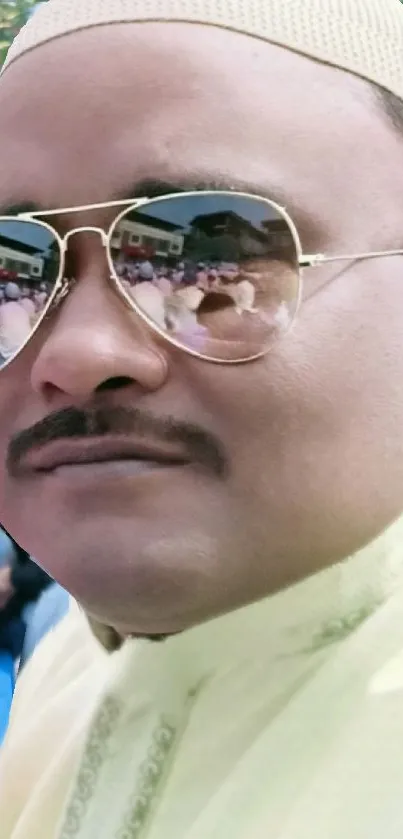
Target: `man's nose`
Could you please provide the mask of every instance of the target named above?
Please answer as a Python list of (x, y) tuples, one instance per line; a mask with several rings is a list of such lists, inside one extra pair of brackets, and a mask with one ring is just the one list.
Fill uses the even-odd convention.
[(100, 272), (93, 269), (80, 277), (72, 290), (54, 316), (54, 322), (47, 325), (48, 332), (42, 342), (31, 372), (31, 383), (34, 390), (44, 396), (48, 402), (57, 402), (63, 394), (69, 400), (87, 401), (102, 387), (112, 387), (123, 384), (136, 383), (142, 391), (152, 391), (162, 386), (166, 379), (168, 364), (162, 346), (158, 344), (149, 329), (121, 298)]

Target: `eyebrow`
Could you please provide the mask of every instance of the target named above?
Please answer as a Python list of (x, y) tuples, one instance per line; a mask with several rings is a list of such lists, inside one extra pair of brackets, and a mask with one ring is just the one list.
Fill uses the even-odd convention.
[(156, 198), (171, 193), (181, 193), (189, 191), (221, 191), (250, 193), (273, 201), (283, 206), (288, 201), (284, 191), (278, 187), (271, 189), (255, 183), (237, 178), (214, 178), (206, 179), (182, 178), (177, 180), (166, 181), (145, 179), (134, 184), (131, 189), (120, 192), (117, 199), (143, 198), (141, 197)]
[[(250, 193), (273, 201), (284, 207), (290, 208), (291, 204), (290, 199), (280, 187), (272, 188), (240, 179), (220, 178), (205, 179), (182, 178), (168, 181), (161, 180), (145, 179), (136, 182), (129, 188), (119, 191), (112, 195), (110, 199), (105, 198), (105, 202), (124, 201), (136, 200), (140, 198), (156, 198), (164, 195), (196, 191), (217, 191), (242, 192)], [(59, 209), (50, 206), (45, 207), (30, 201), (23, 202), (0, 207), (0, 215), (14, 217), (23, 213), (42, 213), (46, 216), (46, 211)], [(89, 202), (88, 207), (93, 203), (96, 205), (101, 202)]]
[(25, 213), (35, 212), (40, 210), (39, 206), (32, 202), (25, 202), (23, 203), (4, 206), (0, 206), (0, 215), (5, 216), (13, 216)]
[(287, 212), (296, 223), (301, 236), (305, 234), (309, 239), (311, 247), (319, 247), (325, 232), (323, 221), (316, 213), (313, 208), (291, 193), (280, 183), (256, 182), (236, 177), (225, 176), (227, 177), (199, 178), (184, 177), (167, 181), (144, 179), (133, 184), (131, 189), (118, 192), (117, 199), (126, 200), (148, 197), (155, 198), (172, 193), (181, 193), (189, 191), (222, 191), (248, 193), (274, 202)]

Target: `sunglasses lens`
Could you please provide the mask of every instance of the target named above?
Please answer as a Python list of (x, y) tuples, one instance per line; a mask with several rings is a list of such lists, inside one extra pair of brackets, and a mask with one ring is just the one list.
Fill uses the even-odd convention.
[(127, 295), (136, 305), (150, 324), (176, 344), (208, 359), (220, 361), (237, 361), (251, 358), (265, 351), (290, 327), (298, 306), (300, 281), (296, 237), (285, 216), (277, 207), (262, 199), (230, 193), (201, 193), (181, 195), (151, 201), (139, 208), (129, 210), (118, 219), (111, 238), (111, 255), (116, 277)]
[(60, 251), (57, 239), (46, 227), (34, 221), (24, 221), (11, 218), (0, 219), (0, 367), (15, 357), (25, 344), (39, 323), (56, 283), (59, 274), (60, 260)]

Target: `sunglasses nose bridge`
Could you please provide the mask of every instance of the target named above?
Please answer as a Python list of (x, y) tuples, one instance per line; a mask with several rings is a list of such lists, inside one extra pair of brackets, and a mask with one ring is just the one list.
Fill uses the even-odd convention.
[(76, 228), (67, 232), (63, 239), (63, 245), (64, 251), (66, 251), (69, 243), (70, 239), (74, 236), (81, 233), (95, 233), (100, 235), (103, 247), (108, 249), (109, 239), (109, 234), (105, 232), (102, 228), (93, 226), (86, 226), (82, 227)]
[(57, 308), (62, 301), (70, 292), (76, 283), (76, 279), (66, 279), (64, 275), (66, 260), (70, 239), (75, 235), (79, 233), (90, 232), (101, 235), (102, 244), (107, 252), (109, 245), (109, 236), (102, 228), (90, 226), (88, 227), (81, 227), (68, 231), (64, 236), (59, 238), (60, 251), (61, 257), (61, 268), (58, 291), (53, 301), (52, 309)]
[(102, 245), (107, 254), (109, 246), (109, 234), (105, 232), (102, 228), (94, 226), (82, 226), (84, 227), (75, 228), (67, 232), (60, 241), (62, 262), (63, 266), (65, 266), (68, 251), (70, 242), (71, 239), (78, 234), (85, 233), (93, 233), (99, 235), (101, 238)]

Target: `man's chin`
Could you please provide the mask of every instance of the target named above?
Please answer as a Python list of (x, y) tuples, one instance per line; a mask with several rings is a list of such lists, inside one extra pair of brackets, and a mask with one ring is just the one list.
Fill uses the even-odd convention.
[(97, 580), (94, 586), (88, 585), (89, 580), (80, 580), (76, 587), (67, 585), (86, 614), (98, 638), (101, 634), (106, 647), (118, 647), (126, 638), (146, 638), (160, 641), (169, 636), (177, 634), (204, 620), (204, 613), (209, 611), (209, 606), (198, 598), (197, 579), (189, 578), (186, 573), (182, 576), (177, 568), (168, 581), (164, 573), (158, 574), (156, 570), (153, 580), (139, 576), (135, 584), (129, 575), (126, 586), (114, 579), (103, 585), (101, 580)]

